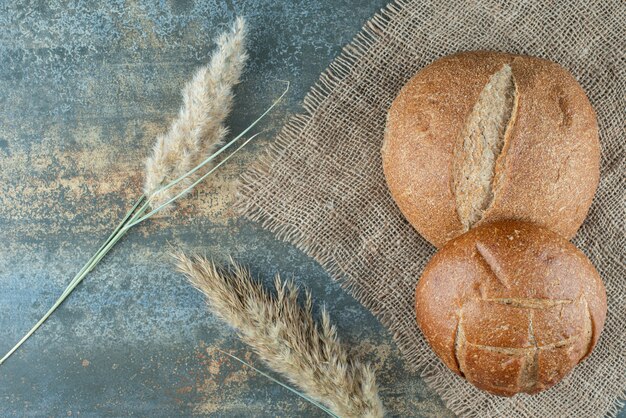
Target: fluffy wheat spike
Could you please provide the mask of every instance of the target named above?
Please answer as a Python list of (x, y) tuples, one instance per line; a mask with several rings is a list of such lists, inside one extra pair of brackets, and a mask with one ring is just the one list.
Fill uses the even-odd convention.
[(183, 89), (183, 104), (176, 119), (172, 123), (167, 133), (159, 135), (156, 139), (152, 154), (147, 160), (144, 188), (145, 195), (151, 197), (151, 205), (156, 208), (184, 189), (195, 179), (191, 176), (166, 191), (158, 191), (161, 187), (182, 176), (215, 151), (229, 132), (224, 123), (231, 110), (233, 101), (233, 87), (238, 84), (248, 56), (245, 49), (246, 27), (244, 18), (238, 17), (231, 30), (221, 35), (217, 40), (217, 49), (213, 54), (209, 64), (199, 69), (193, 78)]
[(231, 261), (232, 267), (228, 271), (201, 257), (189, 258), (182, 254), (175, 254), (177, 269), (187, 276), (192, 285), (205, 295), (210, 308), (220, 317), (237, 330), (242, 340), (251, 346), (269, 367), (285, 376), (308, 396), (328, 406), (331, 411), (342, 417), (383, 417), (383, 407), (378, 395), (374, 372), (368, 366), (350, 358), (339, 340), (326, 310), (322, 309), (321, 324), (316, 323), (312, 314), (312, 300), (310, 292), (306, 291), (304, 306), (298, 303), (299, 292), (292, 282), (283, 282), (279, 276), (275, 277), (276, 296), (272, 295), (265, 290), (261, 283), (253, 280), (248, 270)]

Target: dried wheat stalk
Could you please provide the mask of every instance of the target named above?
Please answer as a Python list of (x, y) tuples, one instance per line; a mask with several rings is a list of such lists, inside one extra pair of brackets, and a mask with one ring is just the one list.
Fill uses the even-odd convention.
[[(246, 32), (244, 19), (238, 17), (231, 31), (218, 38), (218, 48), (207, 67), (201, 69), (183, 91), (184, 104), (178, 116), (166, 134), (158, 138), (151, 157), (146, 164), (145, 193), (139, 198), (108, 238), (76, 274), (56, 301), (31, 329), (0, 359), (0, 366), (29, 339), (132, 227), (146, 220), (189, 191), (231, 158), (258, 134), (253, 135), (233, 150), (235, 144), (275, 107), (288, 91), (289, 83), (281, 96), (260, 116), (243, 131), (221, 147), (221, 142), (228, 131), (223, 123), (232, 106), (233, 95), (232, 88), (238, 82), (247, 57), (244, 46)], [(227, 151), (228, 155), (222, 157), (218, 163), (213, 162), (217, 157)]]
[(187, 83), (183, 90), (183, 104), (176, 119), (172, 123), (167, 133), (157, 136), (152, 154), (146, 161), (146, 174), (143, 193), (150, 198), (152, 207), (158, 207), (189, 186), (194, 176), (189, 176), (175, 186), (165, 190), (159, 190), (165, 185), (179, 178), (196, 166), (207, 156), (213, 154), (218, 148), (229, 131), (224, 123), (232, 108), (233, 98), (233, 87), (238, 84), (248, 56), (245, 49), (246, 26), (243, 18), (238, 17), (230, 31), (223, 34), (217, 39), (217, 47), (210, 60), (209, 64), (199, 69), (191, 81)]
[(236, 329), (243, 341), (250, 345), (271, 368), (285, 376), (312, 398), (326, 405), (336, 414), (343, 417), (383, 417), (383, 406), (378, 396), (374, 373), (370, 367), (350, 358), (340, 343), (326, 310), (322, 309), (321, 324), (316, 324), (312, 314), (312, 300), (310, 292), (306, 291), (304, 307), (298, 303), (299, 292), (292, 282), (283, 282), (278, 275), (275, 279), (276, 296), (269, 294), (259, 282), (253, 280), (248, 270), (231, 261), (232, 267), (229, 272), (200, 257), (189, 258), (183, 254), (175, 254), (176, 267), (188, 277), (191, 283), (206, 296), (209, 305), (216, 314)]

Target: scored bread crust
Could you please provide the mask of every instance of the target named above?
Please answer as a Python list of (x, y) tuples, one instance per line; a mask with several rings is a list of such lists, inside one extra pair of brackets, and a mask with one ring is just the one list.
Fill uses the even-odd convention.
[(438, 247), (467, 230), (457, 211), (454, 172), (461, 137), (482, 91), (493, 76), (506, 65), (510, 66), (515, 87), (515, 105), (492, 173), (491, 186), (493, 198), (476, 225), (497, 220), (512, 219), (533, 222), (552, 230), (569, 239), (576, 233), (586, 216), (598, 184), (600, 151), (596, 118), (588, 98), (574, 78), (558, 64), (538, 58), (495, 52), (480, 51), (455, 54), (437, 60), (420, 71), (404, 86), (388, 111), (382, 154), (384, 174), (391, 194), (403, 214), (423, 237)]
[(599, 275), (585, 255), (572, 244), (555, 233), (528, 223), (512, 221), (501, 221), (475, 228), (449, 242), (430, 260), (416, 288), (416, 315), (418, 324), (430, 345), (446, 366), (478, 387), (498, 395), (511, 396), (520, 392), (535, 393), (556, 384), (577, 364), (589, 354), (597, 342), (605, 321), (607, 306), (605, 288)]

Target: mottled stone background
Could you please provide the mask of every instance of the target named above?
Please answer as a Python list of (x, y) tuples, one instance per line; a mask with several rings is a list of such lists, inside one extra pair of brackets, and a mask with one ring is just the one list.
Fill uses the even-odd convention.
[(312, 288), (317, 305), (325, 303), (350, 349), (376, 365), (382, 398), (391, 416), (448, 416), (452, 415), (418, 376), (408, 374), (391, 337), (375, 318), (333, 282), (317, 263), (254, 224), (235, 217), (232, 207), (238, 174), (258, 155), (290, 115), (301, 111), (301, 99), (323, 70), (368, 19), (385, 4), (386, 0), (277, 0), (16, 2), (0, 0), (0, 353), (9, 349), (50, 306), (83, 262), (89, 258), (140, 191), (143, 161), (156, 133), (164, 130), (180, 105), (180, 89), (196, 68), (207, 61), (214, 37), (240, 13), (249, 19), (251, 61), (238, 92), (231, 126), (235, 133), (241, 130), (281, 92), (279, 79), (292, 81), (289, 96), (263, 124), (266, 133), (182, 203), (173, 215), (150, 221), (131, 232), (32, 339), (0, 369), (0, 416), (130, 416), (172, 417), (204, 414), (218, 416), (323, 416), (321, 412), (284, 389), (216, 351), (216, 347), (239, 355), (261, 367), (259, 360), (235, 337), (231, 329), (206, 312), (202, 297), (171, 269), (167, 255), (169, 245), (223, 260), (230, 253), (267, 282), (278, 272)]
[(180, 105), (180, 88), (198, 66), (206, 62), (216, 37), (239, 13), (249, 18), (251, 61), (237, 96), (231, 127), (237, 133), (269, 105), (283, 87), (279, 79), (292, 81), (289, 96), (262, 126), (268, 132), (205, 184), (170, 217), (151, 221), (133, 231), (94, 272), (31, 340), (0, 368), (0, 416), (139, 416), (168, 417), (208, 414), (218, 416), (324, 416), (319, 411), (286, 390), (215, 351), (216, 346), (262, 365), (228, 328), (206, 311), (202, 297), (171, 269), (167, 256), (168, 244), (221, 259), (230, 253), (268, 282), (277, 271), (311, 287), (318, 304), (326, 303), (344, 340), (358, 354), (371, 360), (377, 368), (383, 400), (393, 416), (446, 416), (451, 414), (417, 376), (407, 374), (392, 339), (373, 316), (342, 290), (314, 261), (250, 222), (235, 217), (232, 208), (236, 178), (262, 150), (290, 115), (300, 111), (302, 98), (318, 76), (369, 17), (385, 4), (385, 0), (295, 1), (252, 0), (178, 1), (0, 2), (0, 351), (4, 354), (48, 308), (81, 265), (100, 244), (140, 191), (143, 161), (156, 133), (164, 130)]

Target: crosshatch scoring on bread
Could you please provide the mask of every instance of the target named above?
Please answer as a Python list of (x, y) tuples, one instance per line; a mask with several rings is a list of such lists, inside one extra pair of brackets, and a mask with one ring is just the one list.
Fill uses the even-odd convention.
[[(593, 347), (593, 335), (591, 315), (585, 296), (581, 296), (576, 300), (526, 299), (522, 298), (480, 299), (467, 302), (459, 309), (455, 340), (455, 357), (460, 375), (485, 390), (501, 392), (512, 395), (519, 392), (536, 393), (557, 382), (570, 369), (562, 366), (540, 372), (540, 363), (545, 362), (547, 356), (568, 358), (576, 362), (588, 355)], [(577, 330), (570, 333), (565, 329), (556, 336), (550, 329), (546, 330), (546, 319), (558, 321), (564, 314), (576, 317), (579, 321)], [(517, 333), (511, 336), (518, 344), (511, 346), (496, 345), (480, 334), (483, 326), (489, 327), (489, 332), (499, 331)], [(467, 322), (471, 322), (470, 337), (466, 336), (463, 326), (464, 314)], [(477, 360), (479, 358), (491, 365), (487, 371)], [(500, 304), (501, 309), (494, 309), (491, 303)], [(494, 311), (501, 312), (503, 316), (495, 316)], [(483, 315), (492, 316), (487, 320)], [(521, 323), (514, 323), (521, 318)]]
[(492, 75), (480, 94), (458, 141), (454, 155), (453, 189), (455, 194), (457, 213), (465, 231), (469, 230), (472, 226), (482, 218), (483, 213), (490, 205), (494, 198), (493, 181), (497, 161), (503, 157), (502, 152), (508, 127), (514, 123), (515, 110), (517, 106), (514, 77), (510, 66), (506, 63), (499, 71)]
[(573, 244), (551, 232), (528, 223), (505, 221), (476, 227), (446, 244), (429, 262), (416, 288), (416, 315), (418, 324), (435, 352), (449, 368), (479, 388), (501, 396), (511, 396), (521, 392), (536, 393), (555, 385), (575, 366), (591, 353), (600, 335), (606, 316), (606, 296), (603, 284), (593, 265)]

